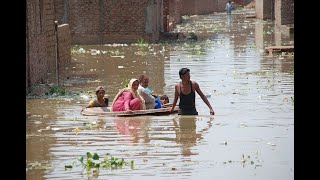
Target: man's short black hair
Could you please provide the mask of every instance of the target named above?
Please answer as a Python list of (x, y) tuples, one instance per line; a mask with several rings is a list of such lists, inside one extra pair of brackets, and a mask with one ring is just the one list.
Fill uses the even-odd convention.
[(179, 75), (181, 79), (181, 76), (191, 71), (187, 68), (181, 68), (179, 71)]

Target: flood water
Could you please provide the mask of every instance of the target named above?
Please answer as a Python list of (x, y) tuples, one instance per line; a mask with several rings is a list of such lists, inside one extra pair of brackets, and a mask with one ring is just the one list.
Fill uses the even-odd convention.
[[(294, 45), (294, 40), (275, 28), (272, 21), (264, 21), (252, 18), (246, 19), (240, 11), (229, 16), (222, 13), (184, 17), (183, 22), (176, 27), (175, 31), (184, 33), (193, 32), (198, 35), (198, 41), (194, 42), (182, 40), (177, 42), (150, 44), (146, 46), (129, 44), (74, 46), (71, 63), (60, 71), (60, 82), (68, 93), (64, 96), (44, 96), (36, 98), (27, 97), (26, 108), (31, 115), (26, 120), (26, 179), (176, 179), (192, 179), (287, 180), (294, 180), (294, 56), (285, 54), (269, 56), (263, 52), (264, 47), (275, 45)], [(94, 96), (95, 86), (103, 85), (107, 88), (106, 92), (111, 100), (128, 79), (135, 78), (144, 73), (150, 76), (149, 86), (159, 94), (167, 94), (172, 102), (174, 93), (174, 84), (180, 81), (178, 72), (181, 67), (188, 67), (191, 71), (191, 79), (197, 81), (216, 113), (213, 117), (209, 115), (209, 109), (196, 93), (196, 106), (199, 116), (180, 116), (176, 114), (161, 116), (113, 117), (97, 116), (81, 116), (80, 111)], [(86, 156), (87, 152), (96, 153), (102, 158), (111, 156), (121, 158), (128, 162), (134, 160), (134, 166), (125, 165), (121, 168), (112, 168), (87, 169), (72, 163), (82, 156)], [(65, 169), (65, 165), (75, 165), (69, 169)]]

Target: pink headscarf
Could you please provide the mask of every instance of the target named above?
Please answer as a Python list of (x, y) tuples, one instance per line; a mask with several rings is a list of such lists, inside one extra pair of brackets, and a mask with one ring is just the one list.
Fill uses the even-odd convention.
[(123, 92), (128, 91), (132, 93), (133, 97), (133, 98), (137, 98), (140, 99), (141, 103), (141, 105), (142, 109), (146, 109), (145, 100), (141, 97), (137, 91), (138, 90), (133, 90), (132, 86), (135, 81), (137, 81), (139, 80), (134, 78), (130, 80), (127, 87), (120, 90), (116, 96), (115, 97), (112, 103), (112, 104), (111, 108), (115, 102), (118, 98)]

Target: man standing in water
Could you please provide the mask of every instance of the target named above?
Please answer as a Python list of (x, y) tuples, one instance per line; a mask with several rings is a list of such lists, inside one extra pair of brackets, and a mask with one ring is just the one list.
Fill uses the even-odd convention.
[(228, 2), (225, 7), (225, 9), (227, 12), (227, 14), (231, 14), (231, 12), (233, 9), (233, 5), (231, 1), (228, 1)]
[(181, 68), (179, 71), (179, 76), (182, 81), (176, 84), (175, 87), (175, 92), (174, 99), (171, 111), (172, 113), (176, 105), (178, 98), (180, 98), (179, 106), (179, 110), (178, 114), (181, 115), (198, 115), (198, 113), (195, 107), (195, 91), (199, 94), (202, 99), (206, 104), (210, 110), (210, 114), (214, 116), (214, 111), (205, 95), (202, 92), (197, 82), (193, 81), (190, 80), (190, 70), (187, 68)]

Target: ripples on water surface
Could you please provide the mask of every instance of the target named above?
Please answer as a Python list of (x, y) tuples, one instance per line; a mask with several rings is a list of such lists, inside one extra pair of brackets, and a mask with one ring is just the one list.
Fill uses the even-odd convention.
[[(100, 54), (82, 53), (74, 53), (72, 61), (61, 74), (61, 80), (66, 86), (66, 90), (75, 94), (57, 98), (27, 99), (26, 110), (32, 114), (27, 120), (26, 150), (27, 164), (27, 179), (193, 179), (199, 178), (206, 179), (218, 178), (223, 179), (257, 179), (262, 180), (276, 179), (280, 180), (293, 179), (294, 162), (293, 155), (293, 132), (294, 128), (293, 103), (294, 97), (293, 58), (289, 56), (279, 57), (271, 57), (263, 55), (263, 48), (270, 45), (293, 45), (293, 41), (280, 33), (274, 28), (272, 22), (253, 19), (244, 19), (242, 14), (234, 14), (230, 17), (224, 14), (187, 17), (175, 30), (186, 33), (194, 31), (198, 35), (199, 41), (194, 43), (188, 42), (149, 45), (143, 48), (136, 45), (102, 46), (80, 46), (87, 51), (100, 50)], [(80, 116), (80, 110), (90, 99), (82, 95), (93, 90), (98, 85), (106, 85), (108, 95), (112, 98), (122, 86), (121, 82), (146, 72), (150, 77), (150, 86), (159, 94), (167, 94), (172, 102), (174, 91), (174, 84), (180, 81), (178, 72), (181, 67), (188, 67), (191, 71), (191, 79), (197, 81), (216, 112), (214, 118), (209, 116), (209, 110), (199, 96), (196, 97), (196, 106), (200, 116), (179, 116), (175, 114), (167, 116), (111, 117)], [(97, 172), (82, 170), (81, 165), (65, 171), (64, 165), (71, 163), (86, 152), (97, 153), (104, 158), (106, 153), (129, 160), (134, 160), (134, 167), (125, 166), (121, 169), (101, 169)]]

